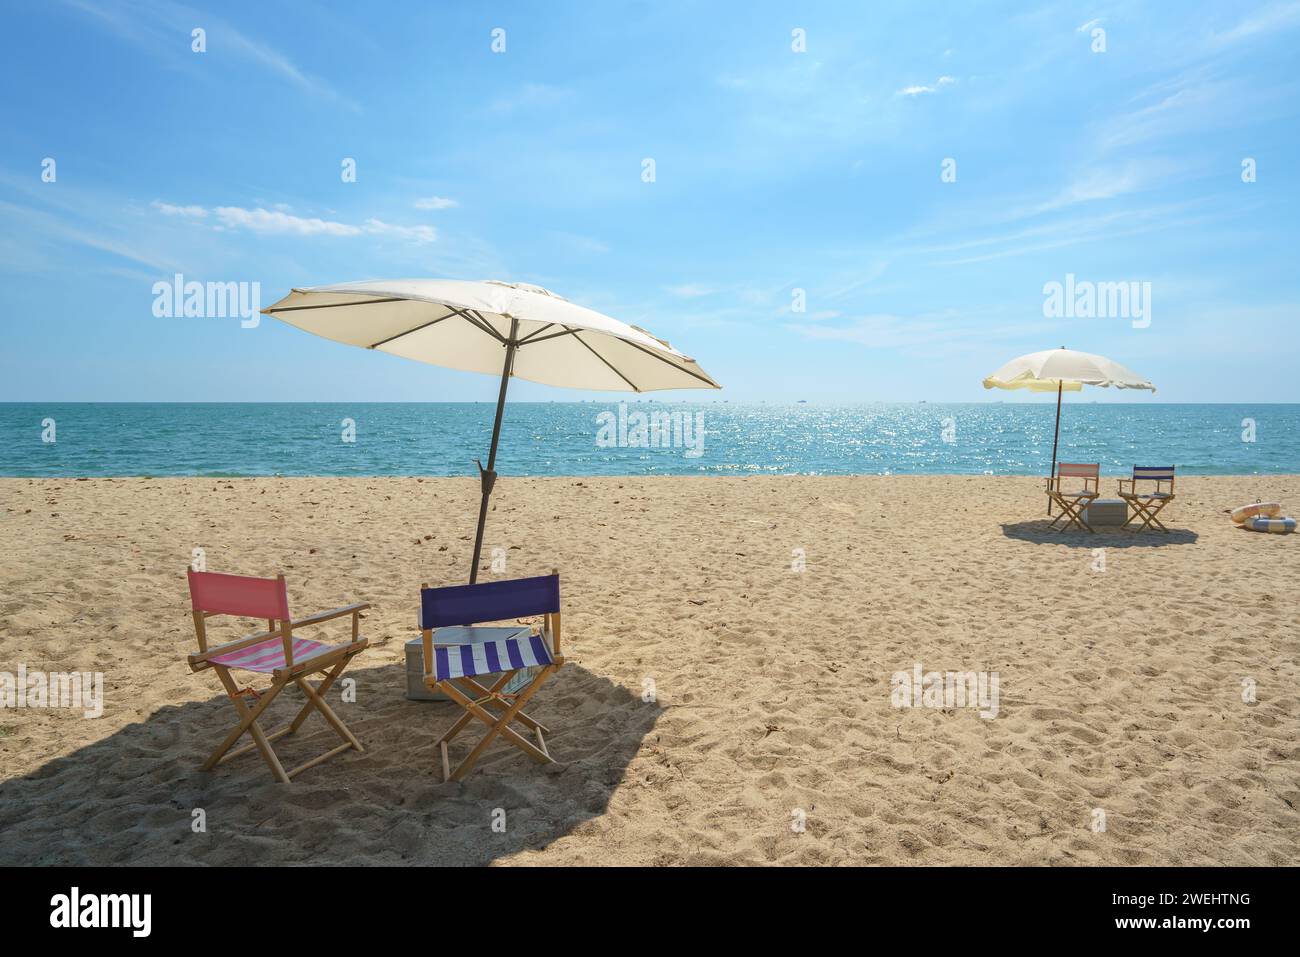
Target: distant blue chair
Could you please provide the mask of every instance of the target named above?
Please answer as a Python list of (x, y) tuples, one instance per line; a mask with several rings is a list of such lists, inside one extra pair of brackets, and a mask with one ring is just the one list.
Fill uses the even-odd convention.
[[(558, 572), (547, 576), (474, 584), (421, 589), (421, 631), (426, 685), (454, 700), (466, 711), (438, 741), (446, 781), (463, 779), (498, 734), (539, 763), (553, 762), (544, 739), (549, 730), (521, 710), (524, 704), (563, 663), (560, 648), (561, 621)], [(464, 626), (537, 615), (544, 616), (541, 632), (455, 645), (434, 646), (433, 629), (448, 626)], [(488, 732), (453, 771), (450, 766), (448, 743), (475, 717), (490, 727)], [(533, 678), (510, 694), (503, 691), (516, 675), (527, 668)], [(516, 721), (535, 735), (536, 745), (509, 725)], [(500, 675), (489, 688), (474, 678), (486, 675)]]
[[(1139, 518), (1144, 519), (1137, 531), (1142, 531), (1153, 525), (1168, 534), (1169, 530), (1157, 517), (1161, 510), (1174, 500), (1175, 466), (1134, 466), (1132, 478), (1119, 480), (1119, 496), (1134, 510), (1121, 527), (1126, 527)], [(1154, 491), (1140, 493), (1137, 482), (1155, 482)]]

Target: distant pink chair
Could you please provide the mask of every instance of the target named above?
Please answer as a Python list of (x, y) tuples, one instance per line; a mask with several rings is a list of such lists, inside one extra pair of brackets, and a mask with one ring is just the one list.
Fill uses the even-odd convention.
[(1056, 477), (1049, 478), (1047, 491), (1050, 498), (1060, 506), (1061, 512), (1048, 527), (1053, 528), (1065, 518), (1067, 523), (1058, 530), (1064, 531), (1074, 525), (1089, 532), (1094, 531), (1084, 518), (1083, 513), (1090, 503), (1099, 496), (1099, 463), (1082, 464), (1058, 462)]
[[(187, 570), (199, 653), (187, 656), (192, 671), (214, 670), (240, 716), (240, 722), (201, 767), (205, 770), (257, 748), (279, 782), (288, 783), (293, 777), (346, 750), (364, 751), (360, 743), (328, 705), (324, 696), (354, 656), (367, 647), (367, 639), (359, 635), (360, 612), (370, 607), (368, 603), (355, 604), (291, 621), (284, 575), (269, 579)], [(345, 742), (286, 773), (270, 743), (298, 730), (314, 707)], [(294, 721), (268, 735), (258, 724), (258, 718), (291, 681), (299, 687), (307, 699)], [(264, 619), (268, 629), (209, 649), (205, 620), (218, 615)], [(333, 645), (294, 636), (294, 628), (318, 624), (350, 614), (352, 618), (351, 642)], [(240, 688), (231, 676), (232, 669), (272, 675), (272, 684), (266, 692), (258, 692), (250, 687)], [(231, 748), (247, 730), (253, 742), (232, 752)], [(306, 679), (315, 673), (324, 676), (315, 687)]]

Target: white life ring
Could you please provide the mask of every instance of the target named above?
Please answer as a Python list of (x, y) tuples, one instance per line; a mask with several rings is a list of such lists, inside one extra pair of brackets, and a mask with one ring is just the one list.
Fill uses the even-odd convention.
[(1297, 523), (1295, 518), (1288, 517), (1273, 517), (1255, 516), (1241, 526), (1255, 531), (1284, 534), (1294, 532)]
[(1277, 502), (1263, 503), (1258, 502), (1249, 505), (1245, 505), (1232, 510), (1231, 518), (1234, 523), (1241, 524), (1250, 519), (1260, 516), (1270, 518), (1279, 516), (1283, 507)]

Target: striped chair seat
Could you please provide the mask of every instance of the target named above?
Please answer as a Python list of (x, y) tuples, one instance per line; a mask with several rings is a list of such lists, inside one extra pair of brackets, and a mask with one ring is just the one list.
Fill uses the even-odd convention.
[(1156, 492), (1152, 493), (1141, 493), (1133, 495), (1130, 497), (1141, 499), (1148, 499), (1152, 500), (1157, 499), (1164, 499), (1173, 497), (1173, 493), (1163, 492)]
[[(270, 673), (286, 667), (283, 643), (279, 636), (209, 659), (214, 662), (230, 667), (260, 673)], [(298, 664), (332, 650), (337, 646), (307, 639), (293, 638), (294, 665)]]
[(545, 666), (553, 663), (553, 658), (543, 638), (539, 634), (484, 642), (436, 647), (434, 651), (434, 676), (436, 681), (494, 673), (534, 666)]

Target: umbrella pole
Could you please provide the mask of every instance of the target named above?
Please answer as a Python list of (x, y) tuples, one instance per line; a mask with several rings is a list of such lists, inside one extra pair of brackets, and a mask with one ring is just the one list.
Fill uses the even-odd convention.
[(510, 336), (506, 344), (506, 351), (491, 440), (487, 469), (475, 460), (479, 467), (481, 485), (481, 500), (469, 579), (470, 584), (476, 583), (490, 495), (496, 479), (495, 464), (508, 384), (518, 343), (517, 339), (518, 319), (512, 317)]
[[(1051, 468), (1049, 474), (1049, 484), (1055, 475), (1056, 462), (1059, 437), (1059, 428), (1061, 405), (1061, 401), (1063, 386), (1063, 379), (1058, 382), (1058, 395), (1056, 409), (1056, 417), (1053, 448)], [(1048, 515), (1052, 515), (1052, 500), (1049, 494), (1048, 501)]]

